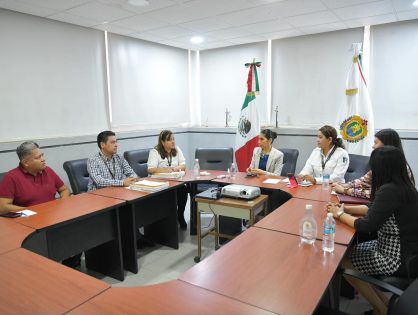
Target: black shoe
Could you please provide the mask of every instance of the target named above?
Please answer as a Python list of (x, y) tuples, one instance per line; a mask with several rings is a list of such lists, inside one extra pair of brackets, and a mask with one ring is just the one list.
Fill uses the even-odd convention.
[(137, 248), (140, 249), (144, 248), (145, 247), (154, 247), (155, 245), (155, 243), (151, 240), (145, 237), (144, 235), (140, 234), (139, 235), (137, 239)]
[(184, 218), (185, 217), (179, 217), (178, 220), (180, 227), (181, 230), (187, 230), (187, 224)]

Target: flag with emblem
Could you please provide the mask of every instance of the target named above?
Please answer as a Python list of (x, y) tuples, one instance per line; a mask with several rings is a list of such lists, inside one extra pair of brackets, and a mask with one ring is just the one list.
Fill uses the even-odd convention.
[(241, 109), (237, 132), (236, 134), (235, 151), (235, 159), (239, 171), (245, 171), (250, 164), (254, 148), (258, 146), (258, 137), (260, 130), (259, 116), (256, 101), (256, 97), (259, 93), (259, 85), (257, 69), (261, 66), (261, 62), (256, 62), (254, 59), (253, 62), (245, 64), (245, 65), (249, 70), (247, 82), (247, 90), (244, 102)]
[(346, 81), (346, 87), (345, 91), (346, 99), (339, 111), (337, 122), (337, 127), (344, 141), (345, 147), (349, 153), (363, 155), (367, 155), (371, 154), (374, 137), (374, 119), (371, 101), (368, 90), (367, 83), (362, 66), (361, 43), (352, 43), (353, 59)]

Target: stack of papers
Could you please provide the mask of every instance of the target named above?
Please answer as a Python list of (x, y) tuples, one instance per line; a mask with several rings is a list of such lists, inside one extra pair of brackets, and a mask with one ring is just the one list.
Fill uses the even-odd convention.
[(179, 172), (163, 173), (159, 173), (153, 174), (152, 173), (151, 178), (155, 178), (172, 179), (177, 179), (183, 177), (185, 174), (184, 170)]
[(271, 178), (267, 179), (262, 183), (269, 184), (276, 184), (280, 182), (282, 180), (278, 179)]
[(130, 189), (139, 191), (150, 192), (154, 192), (159, 191), (168, 187), (169, 187), (169, 183), (167, 182), (160, 182), (145, 180), (141, 180), (130, 185)]

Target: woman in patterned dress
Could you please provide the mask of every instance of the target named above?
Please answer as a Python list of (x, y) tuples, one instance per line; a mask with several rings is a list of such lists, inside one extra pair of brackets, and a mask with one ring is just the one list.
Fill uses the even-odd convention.
[[(370, 160), (371, 170), (373, 174), (371, 190), (371, 203), (367, 206), (358, 206), (344, 207), (344, 204), (340, 205), (329, 204), (327, 210), (342, 222), (354, 228), (359, 232), (378, 232), (377, 240), (361, 243), (353, 247), (351, 254), (342, 262), (345, 268), (357, 270), (368, 275), (406, 275), (405, 263), (410, 256), (418, 253), (418, 193), (408, 173), (404, 154), (400, 149), (392, 146), (384, 146), (373, 151)], [(347, 281), (351, 283), (355, 289), (367, 299), (377, 314), (387, 314), (388, 298), (381, 292), (369, 284), (357, 279), (347, 277)], [(352, 215), (363, 215), (364, 217), (359, 218)]]

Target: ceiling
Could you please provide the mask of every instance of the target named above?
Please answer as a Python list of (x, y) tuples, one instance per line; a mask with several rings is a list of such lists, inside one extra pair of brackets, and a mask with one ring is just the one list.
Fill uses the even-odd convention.
[[(97, 29), (186, 49), (201, 50), (275, 39), (337, 30), (413, 19), (418, 19), (418, 8), (412, 5), (413, 0), (267, 0), (149, 0), (150, 5), (143, 7), (130, 5), (126, 0), (0, 0), (0, 7), (11, 10), (69, 23)], [(202, 44), (191, 44), (190, 37), (198, 34), (206, 39)]]

